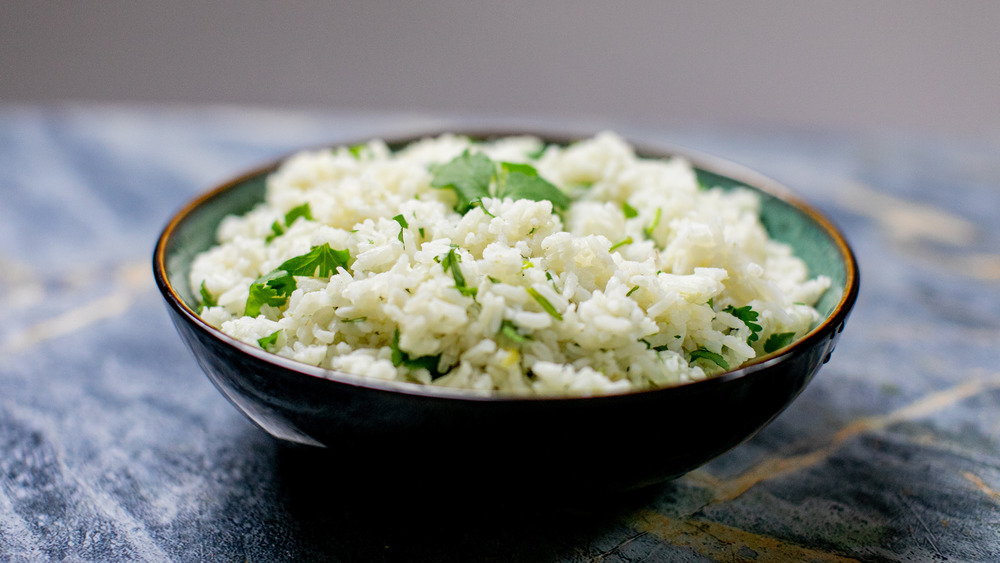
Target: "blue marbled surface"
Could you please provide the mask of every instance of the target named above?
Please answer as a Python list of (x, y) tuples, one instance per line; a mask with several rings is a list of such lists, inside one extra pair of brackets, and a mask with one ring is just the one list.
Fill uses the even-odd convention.
[[(354, 489), (312, 455), (280, 446), (242, 417), (208, 382), (171, 327), (149, 267), (154, 241), (170, 215), (197, 193), (247, 168), (305, 146), (471, 123), (413, 114), (310, 113), (225, 107), (0, 106), (0, 306), (8, 320), (0, 325), (0, 560), (423, 561), (517, 560), (618, 561), (843, 561), (1000, 561), (1000, 138), (964, 140), (796, 131), (695, 128), (655, 131), (591, 121), (567, 125), (579, 131), (613, 127), (633, 138), (674, 143), (727, 158), (777, 178), (832, 218), (846, 233), (860, 259), (862, 293), (833, 359), (788, 410), (751, 441), (682, 479), (618, 498), (594, 498), (586, 492), (559, 504), (485, 497), (471, 490), (454, 499), (438, 497), (433, 483), (413, 483), (414, 495)], [(643, 452), (621, 452), (623, 463)]]

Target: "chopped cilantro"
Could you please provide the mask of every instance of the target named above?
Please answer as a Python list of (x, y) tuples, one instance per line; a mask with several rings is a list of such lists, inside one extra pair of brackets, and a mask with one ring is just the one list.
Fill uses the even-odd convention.
[(348, 147), (349, 153), (356, 159), (360, 161), (362, 157), (367, 148), (367, 144), (359, 144)]
[(626, 297), (628, 297), (630, 296), (639, 289), (639, 286), (637, 285), (635, 286), (634, 286), (626, 293)]
[(391, 218), (395, 221), (401, 226), (400, 231), (398, 235), (398, 240), (403, 243), (403, 230), (408, 228), (408, 224), (402, 214), (399, 214)]
[(622, 207), (623, 212), (626, 218), (629, 219), (634, 218), (638, 216), (638, 211), (626, 202), (623, 202)]
[(311, 211), (308, 201), (301, 205), (297, 206), (292, 209), (285, 215), (283, 224), (276, 221), (271, 225), (272, 233), (265, 238), (266, 242), (270, 242), (275, 238), (283, 234), (287, 231), (287, 227), (291, 227), (295, 220), (301, 217), (311, 221), (314, 220)]
[(276, 269), (254, 281), (249, 288), (249, 293), (244, 312), (244, 316), (256, 317), (260, 315), (262, 305), (268, 305), (277, 307), (285, 304), (291, 294), (296, 288), (295, 278), (288, 272), (281, 269)]
[(784, 347), (791, 343), (794, 338), (795, 334), (794, 332), (786, 332), (782, 333), (777, 333), (773, 334), (764, 342), (764, 353), (771, 353)]
[(548, 300), (532, 287), (529, 287), (525, 289), (541, 307), (544, 311), (557, 320), (562, 321), (563, 317)]
[(199, 315), (207, 307), (212, 307), (217, 305), (217, 301), (210, 293), (207, 289), (204, 279), (200, 286), (200, 291), (201, 303), (198, 310)]
[(468, 296), (475, 297), (477, 289), (466, 286), (466, 281), (459, 265), (461, 259), (453, 246), (445, 257), (440, 260), (440, 264), (446, 273), (450, 268), (455, 282), (455, 286), (458, 291), (464, 295)]
[(729, 368), (728, 364), (721, 354), (717, 354), (702, 347), (690, 353), (690, 361), (693, 362), (698, 359), (704, 359), (712, 362), (727, 371)]
[(282, 224), (277, 221), (274, 221), (271, 226), (272, 233), (265, 238), (265, 242), (268, 243), (285, 233), (286, 229)]
[(300, 217), (310, 221), (314, 220), (314, 219), (311, 213), (310, 204), (307, 202), (291, 209), (285, 216), (285, 225), (289, 227)]
[(759, 316), (757, 312), (753, 311), (749, 305), (743, 307), (737, 308), (730, 305), (723, 310), (734, 316), (743, 322), (749, 328), (751, 332), (747, 339), (747, 343), (749, 344), (759, 339), (759, 333), (762, 329), (762, 326), (756, 323)]
[(271, 347), (275, 345), (278, 338), (282, 331), (280, 329), (267, 336), (257, 340), (258, 344), (262, 349), (267, 350)]
[(616, 243), (609, 248), (609, 252), (612, 252), (621, 247), (627, 245), (632, 244), (634, 239), (630, 236)]
[(410, 369), (418, 369), (422, 368), (428, 370), (434, 378), (443, 374), (437, 369), (442, 355), (430, 356), (424, 356), (416, 358), (411, 358), (409, 354), (399, 348), (399, 330), (395, 329), (391, 343), (391, 361), (396, 368), (402, 365)]
[(350, 258), (349, 250), (333, 250), (327, 242), (319, 246), (313, 246), (309, 252), (303, 255), (289, 259), (280, 265), (278, 269), (283, 270), (293, 275), (315, 277), (328, 277), (333, 275), (339, 267), (346, 267)]
[(433, 175), (431, 182), (432, 187), (443, 189), (452, 189), (458, 198), (454, 210), (464, 214), (486, 197), (526, 199), (537, 201), (549, 200), (555, 208), (566, 208), (569, 204), (569, 198), (556, 187), (539, 176), (535, 168), (527, 164), (501, 162), (497, 164), (482, 153), (470, 153), (467, 148), (462, 154), (446, 164), (437, 165), (430, 168)]
[(448, 163), (432, 167), (433, 178), (431, 182), (432, 187), (443, 189), (452, 189), (456, 194), (458, 201), (455, 207), (456, 211), (464, 214), (472, 207), (474, 203), (489, 195), (489, 188), (494, 175), (494, 164), (488, 157), (481, 153), (471, 154), (467, 148), (462, 154)]
[(349, 250), (336, 251), (331, 248), (326, 242), (323, 246), (315, 246), (306, 254), (287, 260), (274, 270), (254, 281), (249, 288), (249, 293), (244, 312), (245, 316), (258, 317), (262, 305), (283, 306), (297, 286), (294, 276), (318, 277), (327, 277), (333, 275), (338, 267), (346, 267), (349, 257)]
[(521, 333), (516, 325), (511, 321), (506, 319), (502, 321), (499, 334), (516, 343), (520, 344), (533, 339), (530, 335), (526, 335)]
[(539, 148), (524, 155), (529, 159), (534, 160), (538, 160), (544, 154), (548, 147), (548, 145), (542, 144)]

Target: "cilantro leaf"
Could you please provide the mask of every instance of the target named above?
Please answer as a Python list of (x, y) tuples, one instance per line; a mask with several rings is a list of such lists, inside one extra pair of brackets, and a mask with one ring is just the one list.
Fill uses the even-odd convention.
[(276, 221), (271, 224), (272, 233), (265, 238), (265, 242), (269, 243), (286, 232), (286, 228), (282, 224)]
[(291, 209), (285, 216), (285, 225), (289, 227), (292, 226), (296, 219), (301, 217), (307, 219), (305, 220), (313, 221), (314, 219), (311, 213), (310, 203), (306, 202)]
[(542, 144), (538, 149), (530, 152), (525, 155), (529, 159), (534, 160), (538, 160), (544, 154), (548, 147), (546, 144)]
[(457, 196), (456, 211), (464, 214), (485, 197), (520, 199), (539, 201), (549, 200), (557, 209), (565, 209), (570, 203), (569, 197), (554, 185), (539, 176), (536, 169), (528, 164), (504, 162), (496, 163), (481, 153), (470, 154), (468, 148), (462, 155), (445, 164), (432, 167), (431, 187), (454, 190)]
[(734, 316), (743, 322), (749, 328), (751, 332), (747, 339), (748, 344), (759, 340), (759, 333), (762, 329), (762, 326), (756, 323), (759, 316), (757, 312), (753, 311), (749, 305), (743, 307), (737, 308), (730, 305), (723, 310)]
[(704, 359), (714, 363), (725, 370), (729, 370), (729, 365), (721, 354), (717, 354), (702, 347), (690, 353), (690, 361), (693, 362), (698, 359)]
[(532, 287), (528, 287), (526, 290), (542, 308), (546, 312), (555, 319), (561, 321), (564, 319), (561, 315), (549, 301), (536, 290)]
[(399, 214), (391, 218), (399, 224), (401, 228), (398, 236), (398, 240), (403, 243), (403, 229), (408, 228), (408, 224), (402, 214)]
[(426, 369), (431, 373), (433, 378), (444, 375), (437, 369), (442, 355), (430, 356), (424, 356), (416, 358), (411, 358), (409, 354), (399, 348), (399, 330), (395, 329), (391, 343), (391, 361), (396, 368), (402, 365), (410, 369)]
[(245, 306), (244, 316), (256, 317), (260, 315), (262, 305), (268, 305), (277, 307), (285, 304), (291, 294), (297, 287), (294, 277), (286, 271), (277, 269), (257, 279), (250, 285), (248, 299)]
[(282, 331), (280, 329), (265, 337), (261, 338), (257, 340), (258, 344), (262, 349), (267, 350), (272, 346), (276, 344), (278, 338)]
[(456, 193), (458, 200), (455, 206), (455, 210), (463, 214), (473, 207), (474, 203), (490, 195), (489, 188), (494, 175), (494, 164), (488, 157), (481, 153), (471, 154), (467, 148), (462, 154), (448, 163), (436, 166), (432, 168), (433, 177), (431, 181), (431, 187), (442, 189), (451, 189)]
[(445, 272), (451, 270), (455, 283), (456, 289), (464, 295), (475, 297), (477, 290), (476, 288), (471, 288), (466, 285), (466, 281), (459, 265), (460, 260), (460, 256), (455, 252), (455, 248), (451, 248), (445, 257), (440, 260), (440, 263)]
[(792, 342), (795, 336), (795, 332), (787, 332), (783, 333), (775, 333), (770, 336), (764, 344), (764, 353), (770, 353), (780, 349), (786, 346)]
[(313, 277), (328, 277), (333, 275), (339, 267), (346, 267), (350, 258), (349, 250), (333, 250), (328, 243), (318, 246), (313, 246), (309, 252), (303, 255), (289, 259), (277, 268), (293, 275)]
[(207, 289), (205, 282), (205, 280), (203, 280), (200, 286), (200, 291), (201, 303), (199, 306), (198, 313), (200, 314), (204, 309), (208, 307), (212, 307), (217, 305), (217, 301), (210, 293)]
[(533, 340), (532, 336), (523, 334), (519, 330), (517, 326), (512, 321), (504, 319), (501, 324), (499, 334), (516, 343), (521, 344), (528, 341)]
[(363, 155), (367, 150), (368, 146), (364, 143), (348, 147), (349, 153), (357, 160), (361, 160)]
[(272, 233), (267, 236), (265, 240), (268, 243), (285, 233), (290, 226), (294, 223), (297, 218), (302, 217), (310, 221), (314, 220), (311, 211), (308, 201), (290, 210), (284, 217), (284, 224), (275, 221), (271, 226)]
[(513, 171), (507, 174), (502, 191), (497, 195), (502, 198), (525, 199), (536, 201), (550, 201), (554, 208), (563, 209), (567, 208), (570, 203), (569, 197), (548, 181), (536, 175), (529, 175), (519, 171)]

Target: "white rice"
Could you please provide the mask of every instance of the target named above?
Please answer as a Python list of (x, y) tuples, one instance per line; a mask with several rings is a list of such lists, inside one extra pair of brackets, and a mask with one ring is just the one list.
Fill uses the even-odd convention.
[[(682, 159), (638, 159), (629, 145), (611, 132), (565, 147), (549, 146), (537, 160), (528, 157), (544, 146), (539, 139), (518, 136), (480, 145), (454, 134), (421, 140), (393, 154), (382, 141), (370, 141), (357, 156), (346, 148), (301, 153), (290, 158), (268, 179), (266, 201), (242, 217), (228, 216), (217, 229), (218, 245), (196, 257), (189, 278), (196, 295), (202, 286), (218, 305), (205, 307), (201, 317), (225, 333), (257, 347), (262, 339), (270, 351), (311, 365), (374, 378), (517, 394), (592, 395), (674, 385), (710, 377), (761, 355), (772, 334), (804, 335), (820, 317), (812, 305), (829, 285), (827, 277), (809, 279), (806, 266), (785, 244), (770, 240), (759, 219), (759, 200), (753, 192), (700, 188), (690, 164)], [(526, 162), (573, 199), (561, 216), (548, 201), (486, 199), (463, 215), (454, 210), (455, 191), (431, 187), (430, 164), (449, 162), (469, 148), (496, 161)], [(258, 317), (243, 316), (251, 284), (289, 259), (324, 244), (350, 253), (350, 264), (328, 277), (296, 277), (297, 287), (282, 307), (263, 306)], [(463, 294), (441, 262), (453, 247), (471, 295)], [(267, 239), (289, 211), (308, 202), (313, 220), (297, 218), (282, 235)], [(757, 313), (758, 337), (752, 340), (750, 326), (729, 312), (746, 305)], [(410, 359), (439, 356), (433, 370), (398, 359), (401, 351)], [(723, 363), (690, 356), (696, 349), (719, 355)], [(557, 315), (547, 312), (530, 288), (551, 305)], [(523, 338), (500, 334), (503, 327), (514, 328)], [(401, 214), (408, 227), (392, 218)]]

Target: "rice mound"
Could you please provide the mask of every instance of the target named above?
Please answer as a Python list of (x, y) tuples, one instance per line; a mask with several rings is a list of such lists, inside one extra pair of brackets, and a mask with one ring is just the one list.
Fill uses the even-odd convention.
[[(801, 338), (820, 318), (812, 306), (831, 283), (826, 277), (810, 279), (805, 265), (788, 246), (770, 239), (759, 219), (759, 200), (754, 192), (701, 187), (688, 161), (637, 158), (629, 144), (611, 132), (566, 146), (548, 145), (533, 137), (513, 137), (482, 143), (451, 134), (420, 140), (394, 152), (378, 139), (359, 147), (303, 152), (288, 159), (267, 180), (266, 201), (243, 216), (227, 216), (217, 229), (217, 244), (194, 259), (188, 280), (195, 292), (211, 298), (201, 312), (202, 319), (237, 339), (300, 362), (366, 377), (512, 394), (593, 395), (669, 386), (711, 377), (761, 355), (772, 337)], [(433, 167), (450, 161), (468, 150), (499, 162), (528, 163), (572, 200), (568, 208), (557, 213), (549, 200), (484, 198), (463, 215), (455, 210), (456, 190), (432, 187)], [(350, 262), (329, 276), (295, 276), (296, 287), (282, 306), (262, 305), (258, 316), (244, 316), (252, 284), (288, 260), (323, 244), (349, 252)], [(456, 276), (442, 264), (452, 250), (469, 291), (460, 291)], [(308, 203), (310, 214), (283, 225), (287, 213)], [(736, 310), (749, 306), (756, 318), (748, 321)]]

